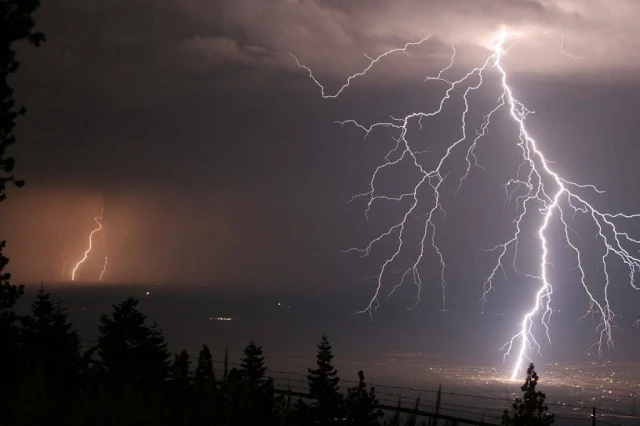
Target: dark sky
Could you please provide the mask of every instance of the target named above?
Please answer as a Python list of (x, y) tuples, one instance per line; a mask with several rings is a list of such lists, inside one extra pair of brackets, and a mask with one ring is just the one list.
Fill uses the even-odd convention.
[[(640, 93), (638, 39), (634, 31), (640, 10), (635, 1), (517, 1), (496, 0), (468, 1), (357, 1), (234, 0), (225, 2), (200, 0), (120, 1), (53, 0), (44, 2), (36, 20), (49, 39), (42, 49), (20, 49), (23, 67), (15, 80), (17, 98), (30, 109), (18, 126), (19, 143), (11, 150), (28, 185), (12, 193), (2, 207), (0, 227), (17, 281), (61, 281), (62, 255), (77, 262), (86, 246), (86, 237), (102, 207), (113, 283), (175, 281), (274, 292), (292, 288), (309, 293), (331, 291), (361, 294), (365, 305), (375, 282), (365, 279), (375, 274), (388, 245), (366, 260), (339, 250), (365, 244), (398, 217), (392, 209), (382, 207), (366, 222), (363, 202), (346, 203), (353, 194), (366, 190), (370, 174), (391, 146), (394, 133), (383, 130), (364, 139), (362, 132), (333, 123), (349, 117), (368, 122), (433, 106), (442, 95), (442, 85), (424, 83), (424, 77), (448, 64), (451, 42), (460, 47), (459, 63), (451, 72), (462, 74), (474, 60), (486, 54), (489, 37), (504, 23), (515, 29), (521, 39), (505, 61), (517, 97), (534, 111), (527, 123), (550, 159), (570, 178), (605, 189), (596, 204), (608, 211), (640, 212), (637, 134)], [(447, 219), (440, 218), (440, 244), (449, 266), (447, 272), (452, 308), (474, 307), (495, 258), (484, 251), (507, 238), (514, 207), (505, 206), (502, 185), (517, 168), (514, 127), (500, 115), (477, 152), (487, 171), (476, 170), (455, 200), (451, 188), (446, 191)], [(332, 89), (368, 64), (362, 52), (373, 55), (432, 34), (433, 38), (407, 55), (392, 55), (369, 75), (356, 81), (338, 100), (322, 99), (317, 87), (288, 55), (294, 53)], [(561, 241), (555, 270), (561, 304), (582, 313), (587, 305), (577, 286), (573, 261)], [(459, 99), (415, 137), (437, 150), (456, 138), (462, 105)], [(425, 304), (435, 307), (439, 301), (437, 261), (431, 252), (424, 263)], [(612, 267), (622, 311), (633, 315), (638, 300), (624, 280), (624, 269)], [(527, 281), (512, 274), (508, 286), (502, 280), (490, 309), (501, 310)], [(475, 96), (471, 109), (481, 117), (498, 95), (489, 88)], [(79, 274), (79, 281), (96, 281), (102, 264), (94, 255)], [(389, 189), (411, 177), (400, 173), (388, 177)]]

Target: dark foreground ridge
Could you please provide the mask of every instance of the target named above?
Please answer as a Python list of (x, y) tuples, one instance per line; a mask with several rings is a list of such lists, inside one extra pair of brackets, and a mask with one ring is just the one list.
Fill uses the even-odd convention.
[(171, 354), (158, 324), (149, 324), (145, 315), (138, 309), (139, 301), (131, 297), (113, 306), (113, 312), (101, 315), (97, 341), (87, 346), (69, 321), (64, 303), (54, 299), (45, 287), (41, 287), (28, 315), (20, 316), (11, 309), (22, 293), (15, 291), (13, 303), (3, 305), (0, 311), (0, 339), (1, 350), (0, 425), (19, 425), (61, 424), (70, 425), (247, 425), (389, 425), (404, 426), (457, 424), (518, 426), (523, 425), (551, 425), (556, 419), (545, 404), (545, 395), (537, 389), (538, 377), (532, 364), (528, 369), (521, 398), (516, 398), (508, 411), (509, 401), (498, 401), (493, 416), (480, 416), (470, 408), (441, 401), (446, 392), (434, 391), (435, 402), (424, 408), (419, 400), (407, 403), (398, 397), (397, 403), (381, 401), (375, 387), (368, 384), (362, 370), (355, 381), (341, 380), (333, 364), (333, 352), (327, 336), (323, 335), (317, 348), (316, 365), (297, 383), (290, 379), (286, 386), (275, 386), (273, 371), (268, 370), (262, 348), (252, 341), (246, 346), (240, 364), (231, 364), (227, 357), (216, 365), (207, 346), (203, 345), (197, 357), (191, 357), (187, 351)]

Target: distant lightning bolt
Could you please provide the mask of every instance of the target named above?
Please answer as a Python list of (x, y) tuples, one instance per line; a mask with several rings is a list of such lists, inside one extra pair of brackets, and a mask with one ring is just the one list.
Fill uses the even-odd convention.
[(66, 261), (67, 251), (66, 248), (61, 257), (62, 261), (62, 267), (61, 278), (64, 278), (66, 273)]
[[(94, 220), (98, 226), (90, 232), (88, 239), (89, 244), (87, 249), (84, 253), (83, 257), (75, 266), (72, 271), (72, 278), (71, 276), (72, 281), (75, 281), (75, 277), (76, 273), (79, 268), (87, 259), (89, 254), (92, 250), (93, 246), (93, 238), (96, 233), (103, 230), (102, 219), (103, 215), (103, 211), (102, 209), (100, 216), (94, 218)], [(105, 254), (105, 269), (107, 260)]]
[(104, 259), (103, 268), (101, 272), (99, 277), (99, 281), (102, 281), (105, 275), (105, 274), (109, 273), (108, 269), (108, 248), (105, 241), (104, 234), (103, 232), (103, 239)]
[(560, 49), (561, 53), (566, 56), (572, 59), (576, 60), (581, 59), (581, 57), (572, 55), (566, 52), (564, 48), (564, 32), (561, 32), (561, 36)]
[[(493, 283), (499, 271), (505, 272), (506, 258), (513, 252), (511, 265), (516, 272), (540, 282), (531, 308), (523, 315), (518, 332), (503, 346), (505, 362), (508, 355), (514, 355), (515, 361), (510, 379), (516, 379), (533, 350), (541, 351), (533, 331), (534, 324), (537, 319), (544, 325), (546, 339), (551, 340), (548, 326), (553, 311), (551, 307), (553, 288), (548, 276), (549, 256), (548, 228), (554, 219), (563, 226), (566, 242), (576, 256), (581, 285), (589, 299), (589, 312), (599, 317), (597, 349), (600, 354), (603, 346), (613, 347), (612, 333), (615, 315), (610, 306), (608, 291), (610, 284), (607, 262), (610, 257), (620, 258), (629, 269), (630, 284), (635, 290), (640, 290), (634, 281), (636, 271), (640, 269), (640, 259), (625, 247), (640, 245), (640, 241), (619, 230), (616, 225), (619, 221), (640, 218), (640, 214), (603, 213), (581, 196), (582, 192), (603, 193), (594, 186), (579, 184), (566, 179), (554, 170), (526, 128), (525, 121), (530, 111), (516, 99), (508, 82), (508, 75), (501, 61), (516, 41), (508, 43), (509, 35), (506, 29), (502, 28), (496, 38), (485, 61), (458, 80), (449, 80), (444, 76), (454, 64), (456, 52), (454, 47), (450, 63), (434, 77), (428, 77), (425, 81), (436, 81), (445, 85), (446, 89), (437, 109), (429, 112), (413, 112), (401, 118), (391, 117), (390, 121), (363, 125), (353, 120), (340, 121), (340, 125), (351, 124), (362, 130), (366, 136), (379, 127), (396, 129), (398, 133), (393, 147), (372, 174), (367, 191), (356, 195), (351, 199), (362, 198), (367, 200), (366, 217), (375, 203), (410, 201), (400, 221), (394, 224), (364, 247), (345, 250), (369, 255), (377, 244), (384, 240), (395, 240), (394, 251), (380, 266), (375, 292), (367, 306), (359, 312), (373, 314), (379, 307), (379, 297), (391, 265), (399, 259), (405, 248), (405, 234), (409, 218), (414, 218), (419, 209), (421, 190), (430, 189), (433, 201), (426, 213), (419, 216), (425, 220), (417, 255), (388, 294), (388, 298), (410, 277), (417, 288), (417, 304), (420, 300), (422, 282), (419, 267), (425, 255), (425, 248), (434, 250), (441, 267), (440, 275), (442, 286), (441, 298), (442, 308), (446, 308), (445, 264), (443, 255), (436, 243), (435, 219), (438, 212), (446, 213), (440, 201), (440, 189), (448, 176), (442, 165), (451, 158), (453, 152), (466, 146), (463, 151), (466, 163), (464, 174), (458, 183), (458, 191), (473, 168), (479, 166), (475, 153), (476, 145), (486, 133), (494, 114), (504, 108), (508, 109), (509, 116), (518, 127), (517, 145), (523, 156), (515, 176), (503, 185), (508, 202), (516, 203), (513, 235), (506, 241), (489, 250), (497, 253), (497, 261), (484, 283), (480, 301), (483, 307), (493, 288)], [(440, 113), (454, 91), (462, 86), (464, 106), (460, 122), (460, 138), (450, 144), (434, 168), (425, 168), (418, 157), (426, 151), (417, 151), (408, 143), (409, 123), (416, 122), (422, 129), (422, 121)], [(578, 214), (584, 215), (597, 226), (596, 239), (601, 240), (605, 253), (600, 260), (603, 266), (604, 287), (600, 298), (588, 287), (580, 248), (574, 243), (577, 233), (568, 224), (567, 217), (574, 217)], [(492, 68), (496, 70), (500, 83), (500, 92), (495, 105), (484, 117), (480, 130), (471, 138), (467, 132), (468, 95), (482, 87), (486, 72)], [(538, 271), (535, 275), (522, 273), (515, 267), (519, 243), (522, 238), (521, 225), (525, 217), (538, 211), (543, 218), (537, 231), (540, 251)], [(408, 162), (419, 174), (418, 182), (408, 192), (397, 195), (385, 195), (377, 189), (380, 172), (397, 166), (402, 162)], [(417, 46), (426, 41), (429, 37), (386, 52), (371, 60), (364, 71), (351, 75), (335, 94), (329, 94), (307, 66), (302, 65), (294, 55), (297, 65), (306, 70), (314, 83), (320, 87), (322, 98), (336, 98), (348, 87), (353, 79), (364, 75), (380, 60), (395, 52), (406, 53), (408, 48)], [(566, 55), (563, 49), (564, 35), (561, 37), (561, 52)]]

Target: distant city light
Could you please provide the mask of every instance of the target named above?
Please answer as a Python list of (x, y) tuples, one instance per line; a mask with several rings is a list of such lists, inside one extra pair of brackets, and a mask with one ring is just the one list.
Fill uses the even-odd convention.
[(210, 317), (209, 319), (213, 321), (232, 321), (233, 319), (229, 317)]

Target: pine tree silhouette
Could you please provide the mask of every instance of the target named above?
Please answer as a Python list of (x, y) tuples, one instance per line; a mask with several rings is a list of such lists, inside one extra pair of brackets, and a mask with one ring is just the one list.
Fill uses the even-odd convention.
[(17, 179), (11, 174), (15, 165), (14, 159), (6, 155), (7, 148), (16, 141), (13, 131), (18, 117), (26, 113), (26, 108), (16, 106), (16, 102), (13, 96), (14, 91), (9, 85), (9, 76), (17, 72), (20, 66), (16, 56), (16, 52), (13, 46), (15, 42), (26, 41), (37, 48), (45, 39), (44, 33), (38, 31), (34, 31), (35, 23), (33, 16), (40, 5), (39, 0), (5, 0), (0, 3), (0, 202), (6, 198), (5, 190), (9, 184), (21, 186), (25, 183)]
[(66, 311), (61, 301), (54, 302), (49, 292), (41, 286), (31, 307), (31, 315), (19, 317), (22, 324), (21, 333), (21, 385), (16, 391), (16, 397), (29, 400), (40, 408), (21, 415), (26, 422), (39, 423), (49, 416), (60, 417), (71, 407), (80, 381), (80, 339), (78, 334), (67, 320)]
[(97, 352), (101, 360), (100, 366), (107, 374), (108, 379), (116, 388), (133, 383), (147, 396), (164, 382), (168, 372), (170, 356), (163, 335), (155, 323), (150, 327), (145, 324), (147, 317), (137, 309), (139, 302), (136, 298), (130, 298), (114, 306), (114, 310), (111, 316), (102, 315), (100, 320)]
[(24, 293), (24, 286), (17, 286), (9, 284), (11, 274), (2, 272), (8, 261), (7, 257), (2, 256), (2, 249), (5, 245), (5, 241), (0, 241), (0, 344), (2, 348), (0, 351), (0, 376), (4, 378), (0, 382), (0, 405), (2, 400), (2, 396), (5, 391), (9, 391), (17, 375), (16, 363), (19, 359), (19, 329), (16, 325), (18, 317), (13, 309), (15, 305)]
[(527, 368), (527, 375), (525, 382), (521, 388), (524, 394), (522, 399), (516, 398), (512, 406), (512, 415), (505, 409), (502, 419), (502, 426), (547, 426), (553, 424), (556, 417), (548, 412), (548, 407), (544, 404), (546, 397), (544, 393), (536, 390), (536, 388), (539, 378), (535, 370), (533, 362)]
[(167, 348), (168, 346), (162, 331), (157, 323), (154, 322), (149, 328), (149, 338), (143, 343), (145, 343), (141, 348), (146, 351), (149, 370), (154, 374), (162, 375), (167, 373), (169, 362), (170, 354)]
[(197, 364), (194, 375), (194, 380), (197, 387), (201, 384), (212, 382), (215, 383), (215, 376), (213, 366), (213, 362), (212, 355), (207, 345), (203, 345), (199, 353)]
[(31, 361), (37, 363), (43, 374), (53, 376), (44, 378), (60, 381), (56, 386), (69, 385), (76, 381), (80, 366), (80, 336), (68, 320), (66, 310), (62, 301), (58, 300), (54, 302), (50, 293), (46, 291), (46, 287), (41, 286), (31, 307), (31, 315), (26, 317), (22, 318), (23, 328), (23, 343)]
[(253, 340), (244, 349), (239, 371), (242, 380), (243, 398), (241, 405), (243, 409), (242, 423), (249, 425), (255, 424), (257, 421), (261, 424), (276, 424), (275, 412), (274, 389), (273, 380), (265, 375), (267, 370), (265, 363), (262, 348), (257, 346)]
[(223, 396), (222, 392), (218, 392), (218, 388), (213, 367), (213, 362), (212, 355), (207, 345), (203, 345), (199, 353), (196, 368), (194, 374), (194, 397), (195, 409), (193, 414), (194, 424), (201, 425), (210, 424), (212, 416), (216, 413), (219, 415), (223, 410)]
[[(16, 140), (14, 133), (17, 118), (26, 113), (26, 108), (15, 105), (14, 90), (9, 84), (9, 77), (18, 71), (20, 64), (17, 59), (15, 47), (16, 43), (26, 41), (37, 48), (45, 39), (44, 34), (34, 30), (35, 24), (33, 16), (40, 5), (38, 0), (2, 0), (0, 4), (0, 203), (6, 199), (6, 190), (9, 185), (22, 186), (24, 182), (16, 178), (12, 173), (15, 166), (15, 160), (7, 155), (7, 150)], [(24, 286), (15, 286), (10, 283), (11, 274), (5, 271), (9, 259), (2, 254), (7, 242), (0, 239), (0, 347), (0, 374), (2, 378), (0, 385), (0, 402), (4, 393), (13, 383), (16, 373), (14, 366), (17, 358), (17, 330), (15, 326), (16, 316), (12, 309), (24, 292)]]
[(358, 371), (358, 384), (354, 387), (348, 389), (346, 401), (347, 423), (360, 426), (371, 426), (380, 425), (379, 420), (383, 417), (383, 412), (376, 408), (378, 401), (376, 397), (374, 386), (368, 389), (365, 380), (363, 371)]
[(310, 397), (313, 399), (308, 411), (312, 422), (316, 424), (325, 425), (333, 423), (339, 420), (342, 415), (342, 404), (343, 398), (339, 391), (339, 381), (338, 372), (332, 364), (333, 356), (331, 346), (326, 335), (327, 334), (323, 334), (317, 350), (316, 363), (316, 369), (308, 369), (308, 373), (307, 377)]
[(261, 388), (265, 386), (272, 386), (272, 380), (266, 377), (266, 373), (267, 369), (265, 365), (264, 358), (262, 352), (262, 348), (257, 346), (252, 339), (243, 351), (244, 356), (241, 361), (240, 367), (240, 371), (242, 375), (243, 381), (246, 385), (252, 388)]
[(177, 424), (184, 424), (191, 415), (184, 408), (194, 402), (193, 397), (192, 386), (190, 374), (190, 360), (188, 351), (184, 350), (175, 354), (170, 367), (170, 378), (165, 385), (165, 393), (159, 396), (169, 397), (165, 404), (166, 407), (170, 407), (172, 414), (172, 421)]
[(185, 388), (188, 386), (190, 378), (190, 360), (188, 352), (184, 350), (179, 353), (174, 355), (174, 358), (171, 367), (171, 374), (174, 380), (175, 381), (181, 384), (180, 387)]

